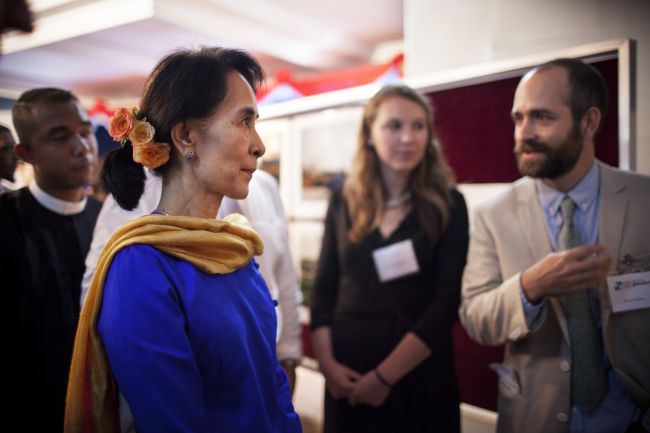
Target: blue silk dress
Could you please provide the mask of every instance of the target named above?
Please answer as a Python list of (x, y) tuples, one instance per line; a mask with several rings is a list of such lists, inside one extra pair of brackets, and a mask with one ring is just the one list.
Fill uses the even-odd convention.
[(140, 433), (191, 432), (195, 433), (222, 432), (254, 433), (273, 432), (301, 432), (300, 421), (292, 406), (287, 377), (275, 358), (276, 319), (273, 301), (254, 261), (228, 275), (210, 275), (202, 272), (189, 263), (172, 257), (147, 245), (134, 245), (125, 248), (115, 256), (105, 281), (103, 302), (98, 325), (99, 335), (105, 347), (114, 377), (132, 412), (136, 431)]

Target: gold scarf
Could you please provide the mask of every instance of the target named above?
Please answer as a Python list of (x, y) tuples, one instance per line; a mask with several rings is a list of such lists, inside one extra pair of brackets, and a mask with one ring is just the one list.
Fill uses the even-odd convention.
[(228, 274), (248, 264), (252, 257), (263, 252), (263, 244), (259, 236), (250, 227), (244, 217), (236, 214), (226, 217), (224, 221), (181, 216), (149, 215), (138, 218), (117, 229), (102, 251), (82, 309), (75, 340), (67, 391), (64, 429), (65, 433), (119, 433), (118, 395), (106, 354), (97, 332), (97, 323), (103, 297), (103, 285), (113, 257), (124, 247), (135, 244), (147, 244), (163, 252), (192, 264), (205, 273), (214, 274)]

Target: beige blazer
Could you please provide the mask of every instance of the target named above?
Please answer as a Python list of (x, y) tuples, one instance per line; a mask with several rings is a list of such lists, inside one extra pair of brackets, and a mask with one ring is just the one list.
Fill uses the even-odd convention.
[[(536, 193), (535, 181), (527, 177), (515, 182), (506, 192), (476, 208), (470, 240), (467, 265), (463, 277), (463, 297), (459, 312), (461, 321), (471, 338), (485, 345), (506, 345), (503, 364), (499, 369), (498, 432), (567, 432), (570, 409), (570, 350), (565, 316), (557, 299), (547, 298), (541, 323), (537, 329), (528, 329), (520, 296), (520, 273), (538, 261), (552, 250), (543, 215)], [(605, 246), (613, 258), (610, 274), (650, 269), (650, 177), (614, 169), (599, 162), (601, 177), (599, 242)], [(612, 314), (607, 287), (596, 288), (600, 303), (604, 343), (613, 367), (625, 388), (644, 413), (644, 420), (650, 420), (650, 309)]]

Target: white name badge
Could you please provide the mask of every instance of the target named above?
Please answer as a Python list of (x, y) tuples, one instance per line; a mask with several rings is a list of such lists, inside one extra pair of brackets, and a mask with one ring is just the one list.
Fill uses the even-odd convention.
[(418, 273), (419, 269), (412, 241), (410, 239), (395, 243), (385, 247), (379, 248), (372, 252), (375, 266), (380, 282), (386, 282), (408, 275)]
[(650, 272), (640, 272), (611, 276), (607, 277), (608, 287), (613, 313), (646, 308), (650, 307)]

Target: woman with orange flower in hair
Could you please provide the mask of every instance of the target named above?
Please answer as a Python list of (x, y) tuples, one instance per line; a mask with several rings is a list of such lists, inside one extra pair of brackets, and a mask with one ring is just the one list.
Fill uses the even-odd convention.
[(142, 166), (163, 177), (163, 187), (159, 206), (151, 215), (143, 216), (117, 229), (102, 251), (81, 315), (68, 385), (65, 432), (123, 432), (134, 428), (138, 433), (191, 432), (300, 432), (299, 416), (293, 410), (287, 377), (275, 356), (276, 320), (273, 301), (252, 257), (263, 252), (260, 238), (242, 219), (215, 220), (223, 196), (242, 200), (248, 193), (248, 184), (265, 149), (255, 129), (257, 113), (255, 90), (264, 76), (260, 65), (244, 52), (218, 48), (206, 48), (195, 51), (179, 51), (164, 58), (152, 72), (139, 108), (117, 110), (111, 121), (110, 134), (122, 145), (107, 156), (102, 169), (102, 181), (121, 207), (133, 210), (143, 192), (145, 176)]

